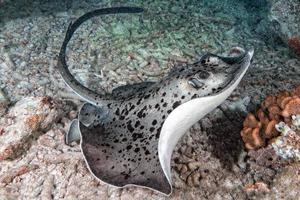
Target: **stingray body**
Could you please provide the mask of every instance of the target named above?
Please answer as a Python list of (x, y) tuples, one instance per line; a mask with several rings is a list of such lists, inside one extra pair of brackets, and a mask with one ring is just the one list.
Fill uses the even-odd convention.
[(122, 86), (113, 90), (112, 94), (99, 94), (90, 90), (76, 81), (69, 71), (67, 66), (65, 57), (67, 44), (80, 24), (92, 17), (103, 14), (124, 13), (137, 13), (143, 10), (139, 8), (123, 7), (119, 8), (110, 8), (93, 11), (84, 15), (70, 25), (61, 49), (58, 62), (58, 69), (67, 85), (86, 101), (80, 110), (78, 118), (71, 123), (70, 129), (66, 136), (66, 144), (79, 140), (87, 166), (95, 177), (109, 184), (119, 187), (133, 185), (150, 188), (168, 195), (172, 191), (171, 181), (170, 162), (173, 149), (180, 138), (192, 125), (223, 102), (237, 86), (247, 70), (253, 55), (253, 51), (246, 51), (238, 49), (239, 53), (228, 57), (224, 57), (209, 53), (202, 56), (197, 62), (177, 67), (171, 71), (168, 75), (158, 82), (147, 82), (130, 85)]

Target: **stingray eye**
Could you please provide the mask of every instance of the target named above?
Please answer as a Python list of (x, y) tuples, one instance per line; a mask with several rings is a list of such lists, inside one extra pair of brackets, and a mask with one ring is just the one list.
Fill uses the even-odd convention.
[(196, 89), (202, 88), (204, 85), (205, 84), (198, 79), (196, 78), (191, 78), (188, 80), (188, 84), (195, 88)]
[(197, 78), (202, 79), (206, 79), (210, 76), (209, 72), (201, 70), (201, 72), (200, 70), (197, 74)]

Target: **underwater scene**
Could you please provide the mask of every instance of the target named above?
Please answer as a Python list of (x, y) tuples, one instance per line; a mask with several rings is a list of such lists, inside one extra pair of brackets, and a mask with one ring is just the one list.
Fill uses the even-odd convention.
[(277, 199), (300, 200), (300, 0), (294, 0), (141, 0), (118, 1), (112, 0), (23, 0), (0, 0), (0, 200), (87, 200), (220, 200)]

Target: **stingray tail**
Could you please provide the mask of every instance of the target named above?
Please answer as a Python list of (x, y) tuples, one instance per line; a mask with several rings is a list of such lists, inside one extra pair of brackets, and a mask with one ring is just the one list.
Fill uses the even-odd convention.
[(67, 31), (62, 45), (60, 51), (58, 59), (57, 68), (63, 79), (66, 84), (77, 94), (82, 98), (92, 104), (96, 105), (100, 105), (106, 100), (111, 100), (111, 95), (103, 93), (104, 94), (99, 94), (91, 90), (83, 85), (78, 81), (75, 78), (70, 72), (67, 65), (66, 60), (66, 51), (67, 45), (74, 33), (81, 24), (91, 18), (96, 16), (109, 14), (126, 13), (139, 13), (143, 12), (143, 8), (133, 7), (116, 7), (112, 8), (107, 8), (95, 10), (87, 13), (78, 18), (77, 20), (72, 23), (70, 23)]

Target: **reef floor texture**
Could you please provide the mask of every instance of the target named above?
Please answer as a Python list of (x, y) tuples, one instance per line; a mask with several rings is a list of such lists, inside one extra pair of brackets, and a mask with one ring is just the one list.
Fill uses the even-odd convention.
[[(87, 0), (49, 1), (35, 0), (24, 1), (0, 0), (0, 196), (0, 200), (20, 199), (24, 200), (45, 199), (103, 199), (120, 200), (147, 199), (179, 199), (229, 199), (300, 199), (300, 164), (296, 162), (285, 164), (272, 160), (267, 151), (246, 151), (240, 133), (247, 113), (255, 111), (267, 95), (279, 93), (278, 91), (291, 89), (300, 84), (300, 61), (272, 26), (268, 13), (272, 5), (281, 1), (199, 1), (195, 0), (161, 1), (139, 1)], [(78, 145), (66, 146), (63, 139), (71, 120), (75, 118), (82, 102), (63, 82), (55, 68), (60, 47), (69, 23), (86, 12), (98, 8), (122, 5), (131, 6), (140, 6), (147, 9), (144, 14), (134, 15), (125, 14), (121, 15), (98, 17), (83, 24), (75, 34), (69, 46), (68, 61), (71, 70), (78, 80), (96, 91), (101, 87), (110, 92), (116, 86), (148, 80), (158, 80), (168, 72), (173, 66), (194, 61), (204, 52), (225, 53), (232, 47), (254, 48), (255, 54), (251, 67), (234, 93), (220, 106), (192, 127), (188, 133), (182, 138), (173, 154), (172, 165), (173, 192), (169, 198), (150, 190), (133, 187), (118, 189), (97, 181), (89, 172), (85, 164)], [(293, 48), (299, 43), (293, 42)]]

